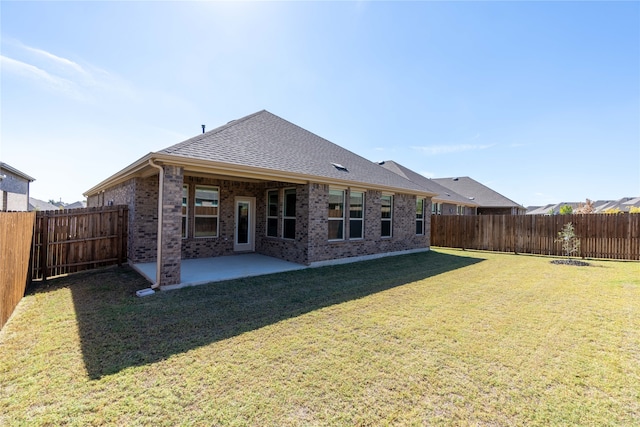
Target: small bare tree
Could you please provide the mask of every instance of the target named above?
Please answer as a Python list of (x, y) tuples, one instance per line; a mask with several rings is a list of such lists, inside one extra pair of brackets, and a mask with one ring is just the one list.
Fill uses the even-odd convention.
[(585, 203), (583, 204), (581, 203), (578, 208), (574, 211), (574, 213), (579, 214), (590, 214), (594, 212), (593, 203), (594, 202), (587, 198)]
[(580, 249), (580, 241), (575, 234), (575, 230), (573, 224), (570, 222), (563, 226), (562, 231), (558, 232), (557, 237), (554, 241), (562, 243), (563, 253), (569, 258), (571, 254), (578, 253)]

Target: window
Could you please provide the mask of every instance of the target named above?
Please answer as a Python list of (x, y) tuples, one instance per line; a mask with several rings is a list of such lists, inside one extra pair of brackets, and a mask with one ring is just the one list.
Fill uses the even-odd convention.
[(182, 238), (187, 238), (187, 234), (188, 202), (188, 186), (183, 184), (182, 193), (182, 205), (181, 209), (182, 217)]
[(458, 205), (457, 208), (457, 215), (464, 215), (465, 210), (464, 206), (460, 205)]
[(295, 239), (296, 208), (296, 189), (285, 189), (284, 192), (284, 202), (283, 225), (283, 238), (288, 239)]
[(416, 203), (416, 235), (424, 235), (424, 199), (417, 198)]
[(392, 214), (393, 196), (389, 195), (383, 195), (381, 198), (381, 237), (392, 237)]
[(195, 237), (218, 237), (218, 219), (219, 191), (217, 187), (195, 186), (195, 219), (194, 223), (195, 227)]
[(442, 211), (442, 204), (440, 203), (432, 203), (432, 215), (440, 215)]
[(329, 221), (328, 225), (329, 231), (328, 236), (329, 240), (342, 240), (344, 237), (344, 190), (329, 190), (329, 213), (328, 217)]
[(279, 196), (279, 190), (269, 190), (267, 193), (267, 236), (272, 237), (278, 237), (278, 218)]
[(349, 239), (363, 239), (364, 203), (364, 193), (354, 191), (350, 191), (350, 195), (349, 202), (350, 200), (349, 213)]

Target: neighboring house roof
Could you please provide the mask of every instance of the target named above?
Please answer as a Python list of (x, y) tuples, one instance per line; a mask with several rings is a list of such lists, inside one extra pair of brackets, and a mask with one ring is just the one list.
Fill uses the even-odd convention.
[(476, 207), (477, 203), (443, 186), (431, 179), (425, 177), (410, 169), (391, 160), (387, 160), (379, 163), (380, 166), (397, 174), (419, 185), (436, 194), (436, 196), (433, 196), (433, 201), (439, 203), (450, 203), (452, 204)]
[(434, 196), (432, 192), (376, 164), (267, 111), (262, 110), (157, 152), (151, 153), (86, 192), (85, 195), (91, 195), (138, 174), (144, 176), (158, 173), (149, 164), (149, 160), (183, 166), (188, 171), (197, 171), (228, 176), (302, 183), (313, 182), (329, 184), (359, 186), (370, 189), (404, 192)]
[(628, 212), (631, 206), (640, 207), (640, 197), (625, 197), (617, 200), (603, 201), (594, 203), (594, 213), (602, 213), (608, 210), (612, 209), (618, 209), (622, 212)]
[(38, 211), (59, 210), (59, 207), (48, 202), (37, 199), (30, 197), (29, 198), (29, 211), (37, 210)]
[(468, 177), (454, 177), (450, 178), (440, 178), (431, 180), (477, 203), (479, 207), (498, 208), (518, 208), (524, 210), (524, 207), (486, 186)]
[[(640, 197), (635, 198), (629, 197), (625, 197), (618, 200), (600, 200), (592, 202), (593, 209), (593, 213), (602, 213), (610, 209), (614, 209), (618, 208), (622, 212), (628, 212), (631, 206), (636, 206), (640, 207)], [(543, 207), (538, 207), (534, 209), (531, 207), (528, 208), (527, 213), (529, 215), (543, 215), (552, 214), (556, 215), (560, 213), (560, 209), (564, 206), (568, 205), (572, 207), (574, 211), (585, 203), (583, 202), (563, 202), (555, 204), (550, 204)]]
[(69, 209), (86, 208), (87, 204), (85, 201), (76, 201), (76, 202), (68, 204), (64, 206), (64, 209)]
[(12, 167), (6, 163), (2, 162), (0, 162), (0, 171), (5, 171), (9, 172), (30, 182), (36, 181), (34, 180), (36, 179)]

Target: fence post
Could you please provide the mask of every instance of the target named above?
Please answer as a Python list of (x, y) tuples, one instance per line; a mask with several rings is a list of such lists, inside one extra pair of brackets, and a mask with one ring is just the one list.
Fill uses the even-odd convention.
[(117, 263), (120, 268), (122, 265), (122, 245), (123, 235), (122, 237), (123, 231), (123, 208), (119, 206), (117, 214), (117, 232), (116, 230), (117, 236)]
[(42, 274), (42, 280), (43, 282), (47, 280), (48, 247), (49, 245), (48, 238), (48, 232), (49, 216), (46, 211), (43, 216), (42, 223), (42, 232), (41, 247), (40, 266)]

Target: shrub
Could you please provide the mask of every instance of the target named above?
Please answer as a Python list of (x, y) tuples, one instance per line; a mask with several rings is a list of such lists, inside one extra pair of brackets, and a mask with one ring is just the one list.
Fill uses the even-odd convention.
[(572, 206), (568, 205), (565, 205), (560, 208), (559, 213), (562, 215), (569, 215), (573, 213), (573, 209)]
[(617, 207), (615, 208), (611, 208), (607, 209), (602, 213), (607, 214), (618, 214), (623, 212)]

